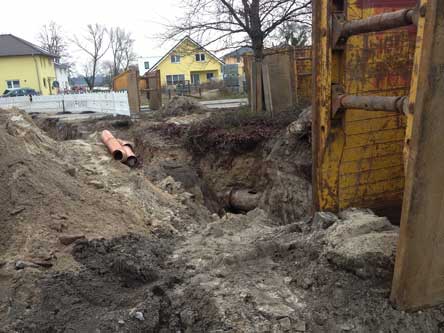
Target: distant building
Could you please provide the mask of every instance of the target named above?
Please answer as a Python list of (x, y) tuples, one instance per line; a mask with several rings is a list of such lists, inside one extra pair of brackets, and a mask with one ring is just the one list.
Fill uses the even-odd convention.
[(69, 77), (69, 65), (65, 64), (54, 63), (55, 67), (56, 80), (58, 84), (59, 92), (67, 91), (70, 90)]
[(54, 60), (56, 56), (33, 44), (11, 34), (2, 34), (0, 37), (0, 93), (3, 93), (6, 89), (17, 88), (31, 88), (39, 92), (44, 95), (50, 95), (57, 92), (53, 87), (53, 83), (56, 79)]
[(139, 73), (141, 76), (151, 69), (162, 57), (160, 56), (150, 56), (148, 57), (142, 57), (138, 58), (138, 67)]
[[(80, 75), (77, 75), (79, 76), (69, 78), (69, 81), (72, 89), (77, 90), (81, 90), (86, 91), (89, 89), (86, 81), (84, 77)], [(109, 77), (101, 74), (97, 74), (95, 78), (95, 85), (94, 90), (104, 90), (108, 89), (109, 91)]]
[(220, 80), (222, 77), (222, 68), (223, 62), (216, 56), (207, 50), (189, 37), (187, 36), (180, 41), (155, 64), (150, 69), (150, 71), (160, 69), (161, 83), (163, 86), (174, 85), (188, 81), (194, 84), (203, 83), (215, 79)]
[(239, 76), (243, 76), (245, 72), (244, 71), (244, 66), (243, 55), (250, 53), (254, 53), (253, 52), (252, 48), (248, 47), (242, 47), (240, 48), (235, 50), (223, 56), (223, 61), (224, 59), (225, 64), (237, 64), (238, 66), (238, 72)]

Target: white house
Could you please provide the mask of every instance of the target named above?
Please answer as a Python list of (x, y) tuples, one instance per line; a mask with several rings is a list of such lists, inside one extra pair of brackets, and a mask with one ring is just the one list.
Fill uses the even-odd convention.
[(139, 57), (138, 60), (138, 64), (139, 74), (142, 75), (144, 74), (156, 64), (162, 57), (160, 56), (150, 56), (146, 57)]
[(58, 83), (59, 92), (70, 90), (69, 79), (69, 65), (65, 64), (54, 63), (56, 76), (56, 80)]

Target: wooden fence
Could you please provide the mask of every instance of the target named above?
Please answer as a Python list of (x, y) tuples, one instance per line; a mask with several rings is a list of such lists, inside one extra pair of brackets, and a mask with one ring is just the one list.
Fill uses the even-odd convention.
[(258, 110), (265, 109), (272, 112), (287, 109), (299, 103), (309, 102), (311, 98), (311, 89), (312, 79), (311, 70), (312, 66), (311, 53), (311, 47), (304, 48), (286, 47), (265, 50), (264, 60), (259, 64), (255, 63), (254, 58), (251, 54), (244, 56), (244, 65), (247, 84), (248, 82), (248, 97), (253, 110)]

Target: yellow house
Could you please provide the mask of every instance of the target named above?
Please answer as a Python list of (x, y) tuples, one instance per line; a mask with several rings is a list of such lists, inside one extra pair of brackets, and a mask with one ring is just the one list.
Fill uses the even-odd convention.
[(249, 47), (242, 47), (240, 48), (235, 50), (223, 56), (224, 63), (228, 65), (232, 65), (237, 64), (238, 66), (238, 75), (241, 77), (245, 74), (243, 57), (246, 53), (247, 54), (253, 53), (253, 50)]
[(217, 57), (189, 37), (187, 36), (180, 41), (153, 66), (150, 71), (160, 70), (161, 82), (162, 86), (175, 85), (179, 83), (185, 83), (198, 84), (207, 82), (211, 80), (218, 80), (222, 79), (222, 68), (223, 62)]
[(11, 34), (0, 34), (0, 96), (6, 89), (17, 88), (31, 88), (44, 95), (49, 95), (56, 92), (52, 86), (56, 78), (54, 63), (55, 56), (35, 45)]

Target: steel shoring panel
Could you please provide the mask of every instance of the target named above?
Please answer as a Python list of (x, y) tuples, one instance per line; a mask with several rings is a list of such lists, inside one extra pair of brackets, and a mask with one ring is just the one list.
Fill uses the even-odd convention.
[[(334, 8), (338, 1), (326, 0), (316, 0), (314, 4), (314, 55), (313, 140), (313, 185), (315, 209), (337, 211), (351, 206), (400, 211), (404, 179), (403, 162), (403, 140), (405, 133), (406, 116), (398, 112), (369, 112), (362, 109), (348, 109), (337, 117), (332, 115), (332, 85), (341, 85), (344, 89), (343, 94), (355, 96), (406, 96), (409, 90), (416, 35), (416, 26), (404, 27), (388, 31), (362, 34), (349, 37), (343, 49), (339, 50), (332, 48), (332, 14), (337, 15), (342, 8)], [(342, 15), (346, 21), (359, 20), (388, 12), (414, 7), (416, 1), (351, 0), (344, 2)]]
[(392, 301), (405, 309), (414, 309), (444, 302), (444, 183), (440, 177), (444, 166), (444, 147), (443, 143), (444, 121), (444, 0), (423, 0), (421, 5), (426, 5), (425, 17), (418, 19), (418, 44), (416, 48), (415, 63), (410, 96), (410, 102), (414, 111), (408, 121), (406, 149), (408, 158), (407, 160), (406, 181), (401, 222), (401, 229), (391, 297)]

